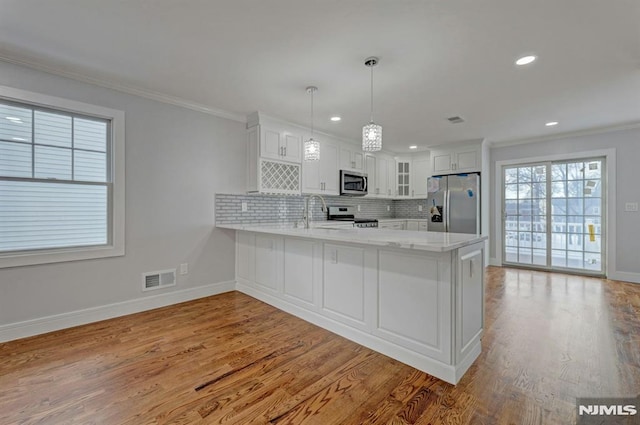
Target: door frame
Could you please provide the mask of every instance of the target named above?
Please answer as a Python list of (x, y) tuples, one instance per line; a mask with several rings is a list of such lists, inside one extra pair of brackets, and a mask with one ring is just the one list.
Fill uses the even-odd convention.
[(502, 222), (503, 188), (504, 184), (502, 171), (504, 166), (516, 166), (539, 162), (569, 161), (582, 158), (604, 157), (606, 162), (603, 179), (606, 186), (604, 211), (606, 235), (603, 272), (606, 277), (617, 270), (616, 263), (616, 218), (615, 214), (616, 196), (616, 149), (604, 149), (602, 150), (586, 151), (551, 155), (547, 156), (531, 157), (497, 161), (493, 170), (495, 179), (494, 191), (495, 195), (494, 212), (494, 234), (496, 262), (499, 266), (503, 266), (503, 246), (504, 236)]

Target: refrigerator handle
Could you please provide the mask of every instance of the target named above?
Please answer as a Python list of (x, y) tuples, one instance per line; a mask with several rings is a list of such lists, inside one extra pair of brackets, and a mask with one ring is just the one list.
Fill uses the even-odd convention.
[(450, 195), (450, 191), (446, 189), (444, 196), (443, 216), (444, 224), (444, 231), (449, 233), (450, 229), (450, 218), (449, 211)]

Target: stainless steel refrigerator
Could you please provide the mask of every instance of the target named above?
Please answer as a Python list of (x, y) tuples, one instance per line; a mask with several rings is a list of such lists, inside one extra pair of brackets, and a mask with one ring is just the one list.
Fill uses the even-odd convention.
[(428, 208), (429, 218), (428, 231), (477, 234), (481, 233), (480, 224), (480, 173), (469, 173), (443, 176), (435, 176), (428, 179)]

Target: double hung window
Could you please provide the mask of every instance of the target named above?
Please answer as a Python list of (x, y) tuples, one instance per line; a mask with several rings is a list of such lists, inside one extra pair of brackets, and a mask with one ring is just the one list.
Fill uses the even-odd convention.
[(12, 98), (0, 97), (0, 266), (9, 266), (93, 258), (123, 254), (123, 164), (115, 163), (122, 160), (123, 140), (123, 116), (122, 112), (5, 88)]

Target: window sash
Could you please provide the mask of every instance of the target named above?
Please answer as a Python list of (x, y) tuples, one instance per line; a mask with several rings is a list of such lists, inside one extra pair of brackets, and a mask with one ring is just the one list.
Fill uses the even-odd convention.
[[(0, 157), (0, 257), (41, 252), (54, 252), (77, 248), (114, 248), (114, 192), (113, 177), (115, 172), (112, 154), (115, 141), (112, 137), (113, 119), (99, 117), (26, 103), (7, 100), (0, 97), (0, 106), (10, 106), (7, 117), (0, 115), (0, 120), (6, 119), (10, 123), (0, 130), (0, 154), (7, 153), (4, 163)], [(17, 124), (15, 119), (9, 120), (12, 108), (26, 125)], [(43, 117), (53, 120), (51, 126), (37, 120)], [(47, 215), (53, 211), (57, 219), (47, 221)], [(57, 126), (56, 115), (61, 117), (62, 128)], [(22, 191), (16, 196), (15, 187), (21, 187)], [(88, 212), (92, 213), (91, 218), (81, 216)], [(30, 111), (31, 118), (29, 122), (26, 110)], [(43, 189), (51, 185), (52, 192)], [(67, 116), (70, 124), (64, 123)], [(68, 190), (62, 189), (68, 184)]]
[[(85, 183), (88, 179), (75, 179), (77, 164), (75, 152), (87, 155), (104, 154), (104, 160), (104, 177), (103, 182), (108, 183), (113, 181), (112, 134), (112, 120), (80, 113), (7, 100), (0, 98), (0, 106), (7, 106), (11, 108), (19, 108), (31, 111), (30, 128), (30, 140), (23, 137), (6, 138), (0, 133), (0, 145), (5, 148), (15, 150), (25, 146), (31, 147), (31, 178), (47, 177), (60, 181), (71, 180)], [(42, 140), (38, 135), (38, 114), (55, 115), (67, 117), (71, 120), (69, 135), (70, 139), (68, 145), (57, 139)], [(89, 147), (91, 143), (87, 136), (91, 129), (87, 127), (86, 121), (104, 125), (104, 150)], [(56, 153), (60, 159), (66, 153), (70, 155), (68, 174), (55, 174), (55, 162), (37, 161), (43, 158), (45, 152), (49, 153), (51, 161), (55, 161)], [(3, 173), (0, 168), (0, 177), (28, 177), (25, 175), (14, 175)], [(48, 172), (37, 173), (38, 167), (50, 165)], [(51, 135), (55, 134), (56, 130), (52, 126)], [(10, 118), (0, 116), (0, 120)], [(39, 134), (47, 134), (41, 129)], [(26, 118), (25, 114), (18, 118)], [(5, 129), (6, 135), (11, 133)], [(9, 112), (12, 116), (16, 113)]]

